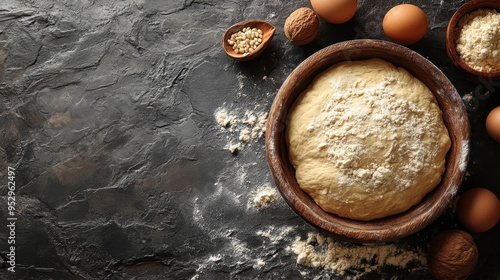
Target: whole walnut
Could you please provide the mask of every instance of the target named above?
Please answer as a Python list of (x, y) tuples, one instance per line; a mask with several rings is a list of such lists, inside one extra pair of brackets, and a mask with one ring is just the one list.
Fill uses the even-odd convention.
[(439, 280), (458, 280), (465, 279), (473, 272), (478, 259), (478, 251), (473, 238), (469, 233), (461, 230), (447, 230), (436, 235), (430, 243), (427, 261), (430, 272)]
[(284, 27), (284, 31), (287, 38), (293, 43), (297, 45), (303, 45), (307, 44), (311, 42), (316, 38), (318, 34), (320, 29), (320, 25), (318, 17), (312, 9), (303, 7), (296, 10), (289, 15), (285, 22)]

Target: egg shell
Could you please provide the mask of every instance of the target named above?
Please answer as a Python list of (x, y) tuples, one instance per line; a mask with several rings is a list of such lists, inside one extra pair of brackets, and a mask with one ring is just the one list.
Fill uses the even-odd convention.
[(337, 24), (346, 22), (352, 18), (356, 12), (357, 8), (357, 0), (310, 0), (311, 4), (314, 11), (322, 18), (327, 22)]
[(468, 190), (461, 195), (458, 201), (456, 212), (458, 218), (461, 224), (465, 226), (469, 230), (477, 233), (487, 231), (495, 226), (500, 218), (500, 202), (494, 193), (484, 188), (473, 188)]
[(410, 45), (415, 43), (422, 39), (426, 33), (428, 25), (427, 17), (423, 10), (416, 6), (411, 4), (402, 4), (394, 7), (389, 10), (384, 17), (383, 22), (383, 28), (385, 35), (392, 41), (404, 45)]
[(490, 111), (490, 112), (487, 117), (486, 122), (486, 129), (489, 136), (493, 139), (498, 142), (500, 142), (500, 106), (499, 106)]

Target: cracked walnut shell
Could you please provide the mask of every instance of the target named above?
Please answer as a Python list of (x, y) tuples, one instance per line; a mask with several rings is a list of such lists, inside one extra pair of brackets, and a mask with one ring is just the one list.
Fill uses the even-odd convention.
[(303, 7), (296, 10), (289, 15), (285, 22), (284, 29), (285, 34), (288, 39), (293, 43), (297, 45), (305, 45), (311, 42), (315, 39), (319, 32), (320, 26), (318, 17), (312, 9)]

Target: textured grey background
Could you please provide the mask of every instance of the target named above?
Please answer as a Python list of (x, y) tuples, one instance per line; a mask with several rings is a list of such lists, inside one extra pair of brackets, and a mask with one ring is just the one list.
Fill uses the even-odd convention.
[[(234, 156), (223, 147), (237, 137), (217, 126), (213, 113), (221, 106), (237, 113), (250, 109), (266, 113), (283, 80), (300, 62), (319, 49), (340, 41), (358, 38), (386, 39), (381, 28), (382, 17), (389, 8), (404, 1), (359, 1), (357, 14), (348, 24), (332, 25), (322, 21), (318, 39), (304, 48), (291, 45), (283, 34), (283, 22), (295, 8), (310, 6), (309, 1), (248, 0), (240, 1), (85, 0), (75, 1), (2, 0), (0, 4), (0, 196), (0, 221), (6, 222), (7, 166), (16, 167), (17, 203), (16, 275), (6, 272), (7, 229), (0, 226), (0, 279), (343, 279), (329, 272), (297, 266), (295, 255), (285, 250), (295, 238), (316, 230), (295, 215), (281, 198), (263, 210), (251, 206), (252, 194), (259, 185), (274, 184), (267, 168), (263, 138), (253, 140)], [(418, 0), (405, 2), (420, 5), (429, 17), (429, 31), (422, 41), (410, 47), (436, 64), (450, 79), (462, 95), (472, 96), (474, 101), (467, 104), (472, 127), (472, 147), (469, 175), (462, 188), (486, 186), (500, 196), (500, 144), (492, 141), (485, 133), (484, 120), (489, 110), (500, 104), (499, 84), (486, 81), (482, 86), (466, 81), (447, 59), (444, 40), (447, 23), (454, 11), (466, 1)], [(257, 60), (244, 63), (233, 61), (223, 53), (220, 44), (223, 31), (232, 24), (247, 19), (263, 19), (277, 26), (277, 32), (270, 46)], [(473, 279), (500, 279), (500, 228), (498, 224), (492, 231), (474, 235), (480, 251), (480, 259)], [(422, 232), (397, 242), (398, 246), (425, 249), (432, 235), (446, 228), (460, 228), (451, 210)], [(388, 267), (364, 275), (362, 279), (396, 278), (401, 279), (426, 279), (430, 277), (424, 267), (414, 272)], [(274, 244), (255, 233), (259, 230), (279, 230), (288, 227), (295, 229), (290, 235)], [(257, 258), (266, 261), (263, 268), (255, 268)], [(221, 255), (221, 260), (212, 262), (206, 260)], [(488, 87), (492, 95), (484, 95)]]

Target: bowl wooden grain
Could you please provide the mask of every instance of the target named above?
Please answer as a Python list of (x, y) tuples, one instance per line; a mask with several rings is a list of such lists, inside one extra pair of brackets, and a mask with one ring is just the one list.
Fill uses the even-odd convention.
[[(222, 43), (223, 48), (227, 55), (237, 60), (242, 61), (248, 61), (255, 58), (261, 54), (270, 43), (275, 33), (276, 29), (273, 25), (267, 22), (260, 20), (247, 20), (235, 24), (229, 27), (225, 32), (223, 36)], [(247, 55), (236, 53), (228, 42), (228, 40), (231, 36), (231, 35), (240, 31), (247, 27), (261, 29), (263, 33), (262, 42), (256, 49)]]
[[(458, 93), (446, 76), (433, 64), (415, 52), (403, 46), (389, 42), (365, 39), (342, 42), (322, 49), (305, 60), (289, 75), (280, 88), (270, 110), (266, 134), (266, 155), (273, 178), (283, 198), (296, 213), (315, 227), (340, 239), (362, 243), (379, 242), (394, 240), (410, 235), (424, 228), (442, 214), (456, 195), (465, 173), (469, 154), (470, 129), (466, 110)], [(362, 60), (372, 58), (380, 58), (404, 68), (425, 83), (434, 94), (443, 113), (443, 119), (451, 138), (451, 148), (447, 155), (446, 170), (439, 185), (418, 204), (404, 213), (367, 222), (348, 219), (324, 211), (315, 203), (311, 197), (300, 188), (295, 177), (295, 169), (289, 161), (287, 145), (285, 141), (285, 132), (288, 120), (288, 112), (296, 99), (318, 74), (334, 64), (348, 60)]]
[(458, 23), (463, 16), (479, 9), (494, 9), (500, 12), (500, 1), (496, 0), (473, 0), (466, 3), (457, 10), (449, 21), (446, 33), (446, 50), (449, 58), (453, 65), (465, 73), (471, 80), (480, 81), (500, 80), (500, 71), (496, 72), (483, 72), (475, 70), (466, 64), (460, 57), (457, 51), (456, 40), (458, 36), (457, 27)]

